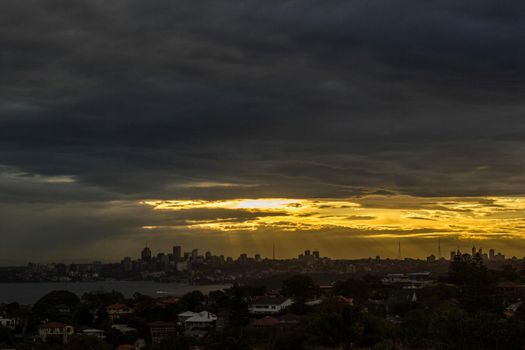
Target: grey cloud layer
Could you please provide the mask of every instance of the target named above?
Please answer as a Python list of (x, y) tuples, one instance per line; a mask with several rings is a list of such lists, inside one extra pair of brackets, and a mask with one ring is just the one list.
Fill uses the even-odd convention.
[(523, 5), (485, 1), (470, 2), (460, 5), (452, 1), (419, 2), (415, 1), (283, 1), (212, 2), (174, 1), (79, 1), (2, 2), (1, 50), (0, 162), (31, 173), (75, 176), (81, 184), (100, 187), (120, 194), (200, 196), (211, 195), (202, 190), (190, 191), (168, 185), (209, 179), (261, 185), (256, 188), (240, 188), (238, 192), (259, 195), (347, 196), (378, 187), (411, 194), (447, 194), (524, 193), (522, 138), (525, 128), (522, 116), (524, 40)]

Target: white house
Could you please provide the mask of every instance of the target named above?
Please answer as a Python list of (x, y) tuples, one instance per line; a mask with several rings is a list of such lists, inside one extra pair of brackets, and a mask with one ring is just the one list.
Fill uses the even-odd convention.
[(81, 334), (84, 335), (89, 336), (93, 336), (101, 339), (105, 339), (104, 330), (94, 329), (89, 328), (87, 329), (82, 330)]
[(256, 300), (249, 305), (249, 312), (252, 314), (276, 314), (281, 312), (285, 309), (293, 304), (293, 300), (291, 298), (281, 297), (263, 297)]
[(129, 325), (123, 324), (114, 324), (110, 327), (119, 331), (124, 334), (134, 332), (135, 332), (138, 330), (135, 328), (127, 326)]
[(39, 327), (39, 333), (41, 340), (45, 342), (48, 338), (52, 337), (61, 339), (62, 343), (68, 343), (70, 337), (74, 332), (74, 328), (71, 326), (66, 324), (53, 322), (48, 323), (44, 324)]
[(13, 330), (15, 329), (18, 323), (16, 319), (8, 318), (0, 318), (0, 326), (3, 327)]
[(192, 331), (201, 330), (203, 331), (215, 328), (217, 317), (216, 315), (207, 311), (203, 311), (199, 313), (195, 313), (190, 311), (187, 311), (178, 315), (179, 321), (184, 325), (185, 331)]
[(193, 317), (198, 314), (199, 313), (197, 313), (190, 311), (186, 311), (177, 315), (178, 317), (178, 321), (182, 324), (188, 319), (192, 317)]

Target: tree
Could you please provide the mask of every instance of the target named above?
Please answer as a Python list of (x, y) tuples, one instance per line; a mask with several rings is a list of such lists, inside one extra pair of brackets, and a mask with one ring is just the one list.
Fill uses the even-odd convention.
[(95, 323), (96, 327), (100, 328), (101, 329), (109, 329), (111, 324), (111, 321), (108, 313), (105, 307), (100, 307), (97, 311)]
[(68, 343), (65, 347), (65, 350), (76, 350), (80, 349), (87, 350), (110, 350), (111, 346), (99, 338), (91, 336), (80, 336), (76, 335), (71, 337)]
[(185, 294), (179, 301), (179, 303), (182, 309), (192, 311), (196, 311), (196, 309), (202, 305), (205, 300), (205, 296), (199, 291), (192, 291), (192, 292)]
[(283, 281), (282, 292), (285, 296), (294, 298), (295, 301), (302, 301), (306, 300), (315, 296), (316, 292), (316, 286), (313, 281), (311, 277), (306, 275), (296, 275), (290, 277)]
[(82, 301), (89, 305), (89, 306), (94, 308), (98, 308), (102, 306), (107, 306), (111, 304), (120, 303), (124, 302), (125, 299), (122, 293), (115, 291), (107, 292), (100, 291), (96, 292), (83, 293), (82, 297)]
[(370, 288), (368, 283), (361, 279), (352, 279), (352, 278), (345, 281), (340, 281), (335, 283), (334, 288), (334, 293), (337, 295), (341, 295), (345, 297), (349, 297), (354, 299), (354, 301), (360, 303), (365, 302), (368, 298)]
[(230, 313), (229, 318), (231, 326), (241, 326), (246, 325), (249, 321), (249, 314), (248, 305), (242, 298), (238, 296), (233, 296), (230, 302)]
[(76, 311), (74, 315), (74, 320), (76, 324), (84, 326), (89, 326), (93, 325), (93, 315), (87, 305), (83, 304)]
[(71, 314), (61, 312), (58, 308), (64, 306), (73, 311), (80, 305), (80, 301), (77, 295), (68, 291), (52, 291), (37, 301), (33, 307), (33, 312), (38, 319), (51, 319), (57, 321), (71, 321)]
[(8, 328), (2, 327), (0, 325), (0, 344), (12, 345), (13, 343), (12, 335), (10, 330)]
[(172, 349), (181, 350), (189, 350), (190, 346), (189, 339), (186, 337), (176, 335), (170, 337), (159, 344), (154, 346), (153, 345), (153, 350), (174, 350)]

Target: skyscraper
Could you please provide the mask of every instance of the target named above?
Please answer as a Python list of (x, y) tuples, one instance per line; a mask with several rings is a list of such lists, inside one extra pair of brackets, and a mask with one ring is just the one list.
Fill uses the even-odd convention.
[(142, 250), (141, 255), (141, 260), (146, 261), (151, 261), (151, 250), (147, 246)]
[(173, 258), (176, 262), (181, 260), (182, 254), (181, 246), (174, 246), (173, 249)]

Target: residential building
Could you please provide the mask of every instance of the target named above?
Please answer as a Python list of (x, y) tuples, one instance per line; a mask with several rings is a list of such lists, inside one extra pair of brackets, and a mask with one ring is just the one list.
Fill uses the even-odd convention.
[(215, 328), (217, 319), (216, 315), (207, 311), (203, 311), (199, 313), (194, 313), (194, 315), (185, 319), (183, 322), (184, 328), (186, 332), (201, 331), (207, 331)]
[(263, 297), (258, 299), (249, 305), (249, 312), (252, 314), (276, 314), (281, 312), (293, 304), (293, 300), (291, 298), (281, 297)]
[(130, 307), (124, 304), (116, 303), (118, 304), (113, 304), (108, 306), (107, 309), (108, 314), (111, 320), (114, 321), (121, 318), (125, 318), (131, 316), (134, 312), (133, 308)]
[(19, 322), (15, 319), (11, 318), (0, 318), (0, 326), (3, 327), (13, 330), (15, 329), (18, 323)]
[(151, 339), (153, 344), (160, 344), (166, 339), (177, 334), (177, 327), (175, 323), (163, 322), (155, 322), (150, 324), (150, 331)]
[(81, 335), (92, 336), (102, 339), (105, 339), (104, 331), (99, 329), (95, 329), (90, 328), (86, 329), (85, 329), (80, 332)]
[(70, 336), (74, 334), (74, 328), (71, 326), (66, 324), (53, 322), (48, 323), (44, 324), (39, 327), (39, 334), (42, 341), (45, 342), (49, 340), (50, 338), (54, 338), (59, 340), (63, 343), (68, 343)]

